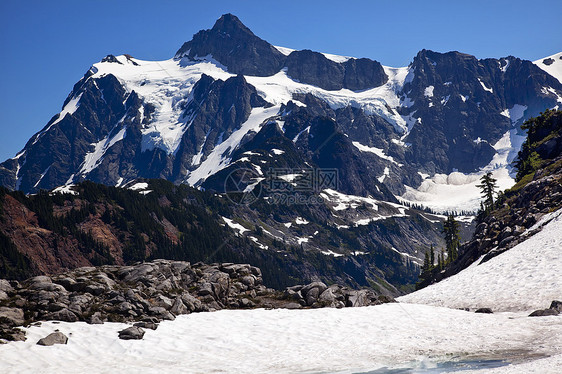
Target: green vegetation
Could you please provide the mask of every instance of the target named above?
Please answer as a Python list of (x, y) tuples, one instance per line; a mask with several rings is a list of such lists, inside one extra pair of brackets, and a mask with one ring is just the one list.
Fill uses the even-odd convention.
[(481, 184), (476, 186), (481, 189), (482, 196), (484, 201), (481, 205), (481, 211), (488, 212), (493, 208), (494, 204), (494, 195), (497, 188), (497, 180), (492, 177), (492, 173), (489, 172), (482, 176), (481, 180)]
[(521, 128), (527, 130), (527, 138), (523, 144), (515, 164), (518, 171), (516, 177), (518, 183), (524, 179), (530, 180), (529, 175), (531, 175), (543, 165), (545, 160), (553, 156), (541, 149), (541, 145), (556, 137), (562, 136), (562, 111), (556, 110), (547, 110), (537, 117), (531, 118), (524, 123)]

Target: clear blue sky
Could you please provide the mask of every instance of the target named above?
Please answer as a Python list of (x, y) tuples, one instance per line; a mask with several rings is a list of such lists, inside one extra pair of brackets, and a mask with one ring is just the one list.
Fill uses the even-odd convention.
[(457, 50), (482, 58), (512, 55), (525, 59), (534, 60), (562, 51), (562, 0), (449, 1), (413, 0), (391, 1), (382, 0), (314, 1), (211, 1), (133, 0), (129, 1), (57, 0), (0, 0), (0, 114), (0, 162), (15, 155), (32, 135), (43, 127), (53, 115), (59, 112), (63, 102), (73, 86), (92, 65), (107, 55), (128, 53), (140, 59), (167, 59), (198, 30), (210, 28), (221, 14), (230, 12), (236, 15), (257, 35), (273, 44), (298, 49), (308, 49), (337, 54), (371, 58), (390, 66), (406, 66), (420, 49), (424, 48), (442, 52)]

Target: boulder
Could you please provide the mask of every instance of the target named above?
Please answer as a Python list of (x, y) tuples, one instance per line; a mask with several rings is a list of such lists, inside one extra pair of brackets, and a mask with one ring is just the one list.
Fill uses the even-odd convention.
[(37, 345), (47, 346), (51, 346), (55, 344), (67, 344), (68, 339), (69, 338), (62, 333), (63, 332), (57, 331), (56, 331), (41, 339), (37, 342)]
[(491, 308), (480, 308), (476, 310), (475, 313), (481, 313), (492, 314), (493, 312)]
[(367, 298), (366, 291), (364, 290), (354, 290), (352, 291), (348, 291), (346, 299), (346, 306), (349, 307), (359, 307), (369, 305), (369, 301)]
[(552, 309), (556, 310), (560, 313), (562, 313), (562, 301), (559, 301), (555, 300), (553, 301), (552, 301), (549, 309)]
[(24, 314), (23, 310), (18, 308), (0, 307), (0, 323), (10, 326), (20, 326), (24, 324)]
[(154, 330), (156, 330), (159, 324), (154, 322), (145, 321), (141, 321), (141, 322), (134, 323), (134, 327), (144, 328)]
[(128, 328), (127, 328), (118, 332), (118, 335), (119, 339), (126, 340), (138, 340), (142, 339), (145, 333), (144, 329), (138, 326), (133, 326)]
[(537, 310), (533, 312), (529, 315), (530, 317), (545, 316), (554, 316), (559, 314), (559, 311), (555, 309), (544, 309), (540, 310)]
[(188, 314), (189, 310), (185, 305), (180, 297), (177, 297), (174, 301), (172, 306), (170, 310), (170, 312), (177, 316), (178, 315), (184, 314)]
[(78, 318), (75, 313), (65, 308), (55, 312), (51, 313), (45, 316), (46, 321), (47, 320), (53, 320), (69, 322), (74, 322), (78, 321)]

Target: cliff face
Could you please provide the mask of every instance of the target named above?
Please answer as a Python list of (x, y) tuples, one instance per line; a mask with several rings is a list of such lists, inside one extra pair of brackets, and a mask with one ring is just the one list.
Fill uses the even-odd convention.
[(541, 218), (559, 210), (562, 206), (562, 111), (546, 111), (538, 117), (528, 121), (524, 127), (528, 128), (529, 135), (519, 154), (517, 165), (519, 169), (517, 185), (497, 196), (494, 208), (491, 212), (480, 214), (473, 238), (459, 248), (459, 258), (448, 266), (442, 272), (436, 269), (424, 280), (419, 284), (420, 288), (455, 274), (482, 258), (479, 262), (484, 262), (508, 250), (533, 235), (542, 228), (534, 226)]

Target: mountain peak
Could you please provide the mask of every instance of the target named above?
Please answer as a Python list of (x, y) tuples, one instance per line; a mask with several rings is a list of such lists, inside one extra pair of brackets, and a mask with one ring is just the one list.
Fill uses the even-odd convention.
[(257, 36), (235, 16), (231, 14), (225, 14), (218, 19), (212, 29), (200, 31), (194, 35), (192, 40), (185, 43), (176, 54), (175, 58), (181, 58), (185, 57), (196, 60), (210, 55), (217, 61), (227, 67), (230, 73), (263, 76), (269, 76), (278, 72), (281, 68), (286, 56), (268, 43)]
[(242, 32), (247, 34), (254, 35), (252, 31), (239, 20), (241, 19), (230, 13), (228, 13), (221, 16), (215, 23), (211, 31), (212, 31), (224, 34), (236, 34)]

